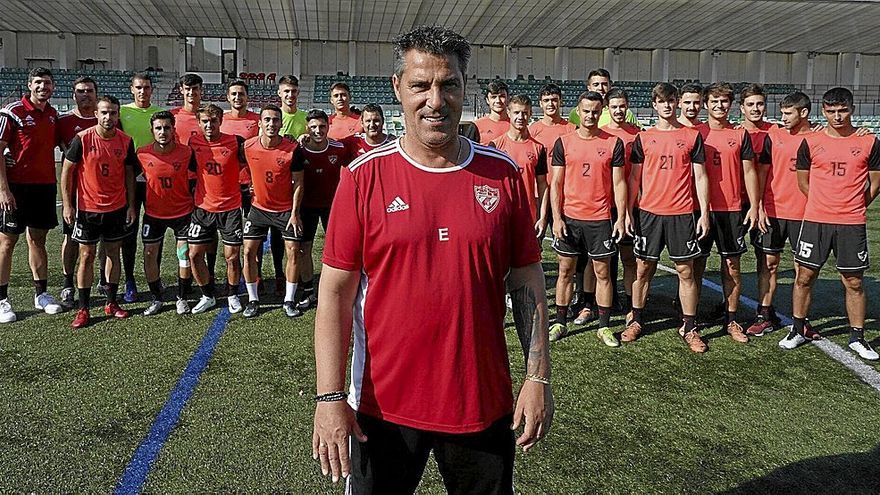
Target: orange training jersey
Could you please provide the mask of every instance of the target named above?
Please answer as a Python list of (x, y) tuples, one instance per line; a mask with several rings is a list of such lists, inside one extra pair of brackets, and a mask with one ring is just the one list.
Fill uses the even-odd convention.
[(262, 210), (272, 212), (286, 212), (291, 210), (293, 206), (293, 195), (292, 172), (302, 171), (302, 160), (294, 160), (295, 154), (301, 153), (296, 142), (289, 139), (282, 139), (280, 144), (274, 148), (265, 148), (261, 142), (261, 137), (253, 137), (245, 142), (244, 151), (252, 179), (253, 195), (252, 204)]
[(775, 128), (770, 130), (765, 138), (759, 163), (769, 166), (762, 198), (762, 202), (767, 216), (775, 218), (799, 221), (803, 219), (806, 197), (799, 189), (796, 169), (797, 155), (798, 149), (805, 138), (810, 139), (813, 134), (810, 130), (803, 134), (791, 134), (786, 128)]
[(576, 131), (576, 126), (565, 120), (561, 120), (558, 124), (547, 125), (539, 120), (529, 126), (530, 136), (543, 145), (544, 145), (548, 152), (548, 159), (552, 164), (553, 153), (553, 149), (558, 138), (569, 133)]
[(66, 160), (75, 164), (75, 174), (77, 193), (77, 210), (94, 213), (109, 213), (125, 207), (127, 203), (125, 167), (136, 168), (138, 163), (132, 140), (129, 136), (118, 130), (113, 138), (103, 138), (97, 134), (96, 126), (82, 131), (73, 138), (65, 156)]
[(195, 159), (190, 168), (196, 176), (195, 205), (203, 210), (214, 213), (229, 211), (241, 207), (241, 194), (238, 180), (240, 171), (245, 161), (242, 151), (242, 145), (244, 141), (241, 137), (221, 133), (218, 141), (208, 142), (203, 135), (194, 136), (190, 141), (190, 146), (193, 150)]
[(751, 139), (747, 131), (731, 127), (722, 129), (713, 129), (708, 126), (704, 126), (699, 129), (703, 139), (706, 162), (705, 167), (709, 184), (709, 210), (723, 212), (740, 211), (743, 205), (742, 196), (745, 189), (744, 185), (743, 160), (754, 160), (754, 154), (751, 144)]
[(578, 132), (571, 133), (558, 139), (554, 147), (552, 166), (557, 167), (564, 167), (563, 188), (563, 213), (567, 218), (584, 221), (611, 220), (611, 210), (614, 206), (613, 179), (613, 168), (625, 166), (624, 145), (621, 139), (600, 129), (598, 136), (591, 138), (584, 138)]
[(866, 223), (866, 212), (865, 191), (869, 171), (880, 171), (880, 143), (874, 135), (858, 136), (854, 134), (847, 137), (833, 137), (823, 131), (802, 142), (798, 151), (796, 167), (800, 171), (809, 171), (809, 190), (803, 220), (831, 224), (858, 225)]
[(177, 218), (189, 214), (193, 208), (193, 198), (190, 192), (188, 177), (189, 167), (193, 157), (192, 149), (177, 143), (176, 147), (169, 153), (160, 153), (154, 150), (154, 146), (152, 142), (138, 149), (137, 154), (146, 183), (145, 214), (155, 218), (166, 219)]
[(654, 127), (639, 133), (633, 144), (631, 158), (632, 164), (641, 164), (641, 187), (638, 207), (656, 215), (669, 215), (692, 214), (697, 206), (694, 195), (693, 163), (705, 164), (705, 155), (702, 139), (698, 130), (686, 126), (665, 132)]
[[(248, 111), (244, 117), (238, 117), (230, 112), (225, 112), (220, 129), (222, 133), (230, 134), (240, 136), (246, 140), (258, 135), (259, 133), (259, 114)], [(247, 168), (243, 168), (240, 173), (239, 181), (243, 186), (251, 183), (250, 175)]]
[(537, 221), (538, 206), (537, 201), (538, 197), (537, 182), (537, 177), (548, 173), (546, 148), (531, 137), (524, 141), (515, 141), (505, 133), (492, 141), (490, 145), (506, 153), (519, 166), (524, 183), (530, 208), (533, 215), (533, 220)]
[(504, 120), (498, 121), (492, 120), (488, 115), (472, 121), (479, 131), (479, 140), (480, 144), (487, 144), (505, 134), (510, 129), (510, 120)]
[(178, 140), (182, 145), (187, 145), (193, 136), (202, 136), (203, 134), (198, 122), (197, 114), (186, 110), (182, 107), (178, 107), (169, 111), (175, 116), (175, 129)]
[(359, 116), (341, 116), (334, 114), (329, 117), (329, 124), (328, 137), (332, 139), (339, 140), (358, 133), (362, 133), (363, 131), (362, 125)]
[(632, 164), (630, 157), (633, 143), (640, 130), (637, 126), (632, 125), (622, 128), (612, 128), (607, 125), (600, 129), (621, 139), (625, 147), (625, 155), (624, 176), (626, 180), (628, 180), (632, 169)]

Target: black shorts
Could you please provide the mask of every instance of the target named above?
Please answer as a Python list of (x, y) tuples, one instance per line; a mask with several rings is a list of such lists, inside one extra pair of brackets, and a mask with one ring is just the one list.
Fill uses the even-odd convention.
[[(28, 228), (43, 230), (52, 230), (58, 225), (56, 206), (57, 202), (57, 188), (55, 184), (8, 184), (16, 203), (16, 210), (0, 213), (0, 233), (15, 235), (20, 235)], [(4, 166), (1, 161), (0, 166)]]
[(576, 257), (586, 255), (593, 259), (599, 259), (614, 256), (617, 252), (617, 248), (613, 238), (612, 222), (608, 220), (594, 221), (586, 221), (564, 218), (567, 234), (565, 238), (555, 238), (551, 247), (562, 256)]
[(696, 221), (692, 213), (673, 215), (656, 215), (644, 210), (636, 210), (634, 219), (636, 235), (634, 239), (634, 254), (641, 259), (651, 261), (658, 261), (665, 246), (670, 259), (674, 261), (683, 261), (693, 259), (701, 254), (696, 232)]
[(802, 221), (796, 220), (791, 220), (768, 217), (769, 229), (766, 233), (757, 232), (753, 231), (753, 243), (758, 251), (771, 254), (780, 253), (784, 250), (787, 241), (793, 253), (796, 252), (798, 234), (800, 230)]
[(106, 213), (97, 213), (81, 211), (77, 211), (75, 223), (71, 237), (76, 242), (89, 245), (96, 244), (100, 241), (109, 242), (115, 242), (120, 241), (129, 235), (126, 224), (127, 210), (127, 206), (117, 210)]
[(699, 241), (701, 256), (706, 257), (710, 255), (712, 246), (714, 243), (719, 254), (723, 258), (739, 257), (748, 250), (745, 239), (747, 227), (743, 225), (744, 216), (741, 211), (724, 211), (716, 212), (712, 211), (710, 215), (710, 227), (708, 235)]
[(858, 272), (866, 270), (869, 265), (866, 225), (842, 225), (812, 222), (804, 220), (800, 229), (794, 258), (797, 263), (817, 270), (821, 268), (828, 259), (829, 253), (833, 251), (837, 261), (836, 267), (839, 272)]
[(513, 495), (513, 471), (515, 443), (514, 434), (510, 427), (512, 416), (503, 417), (481, 432), (466, 434), (447, 434), (432, 432), (401, 426), (365, 414), (357, 413), (357, 420), (368, 441), (362, 444), (355, 439), (351, 440), (351, 475), (348, 480), (351, 495), (414, 493), (417, 489), (432, 450), (447, 490), (452, 493)]
[(291, 216), (290, 211), (280, 212), (271, 212), (252, 206), (248, 215), (244, 223), (243, 235), (244, 239), (254, 239), (265, 240), (268, 233), (271, 228), (276, 228), (280, 230), (284, 240), (289, 241), (297, 241), (299, 240), (293, 231), (286, 228)]
[(141, 236), (143, 244), (160, 243), (164, 238), (166, 229), (171, 229), (174, 233), (175, 237), (177, 241), (187, 241), (191, 218), (191, 214), (186, 214), (180, 217), (167, 219), (157, 218), (151, 216), (145, 213), (143, 217), (143, 225), (141, 231)]
[(218, 230), (224, 245), (238, 246), (242, 244), (243, 234), (241, 209), (237, 208), (229, 211), (212, 213), (197, 207), (192, 211), (187, 241), (191, 244), (203, 244), (214, 242)]
[(314, 240), (317, 230), (319, 219), (325, 232), (327, 231), (330, 212), (330, 208), (310, 208), (302, 207), (301, 214), (303, 225), (303, 233), (300, 238), (295, 240), (306, 243), (310, 243)]
[(62, 230), (62, 234), (65, 236), (72, 236), (74, 227), (73, 225), (69, 224), (62, 219), (61, 224)]

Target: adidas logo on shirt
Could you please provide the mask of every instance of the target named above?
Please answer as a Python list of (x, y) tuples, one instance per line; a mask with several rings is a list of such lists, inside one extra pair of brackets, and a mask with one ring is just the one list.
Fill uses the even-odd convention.
[(388, 206), (386, 210), (387, 213), (400, 212), (409, 209), (409, 205), (402, 200), (398, 195)]

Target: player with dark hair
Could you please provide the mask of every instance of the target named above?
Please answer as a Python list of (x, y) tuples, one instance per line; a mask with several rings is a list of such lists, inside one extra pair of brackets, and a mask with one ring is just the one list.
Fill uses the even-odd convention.
[(509, 90), (508, 86), (504, 81), (498, 80), (494, 80), (487, 85), (485, 100), (489, 110), (489, 114), (475, 120), (473, 124), (477, 127), (479, 134), (479, 140), (480, 144), (486, 144), (508, 132), (511, 126), (511, 124), (507, 109), (508, 104)]
[(561, 117), (562, 91), (556, 84), (550, 83), (542, 87), (539, 96), (539, 104), (543, 113), (542, 118), (529, 126), (530, 135), (548, 150), (548, 159), (552, 160), (553, 148), (557, 139), (562, 136), (574, 131), (576, 127)]
[[(603, 68), (599, 68), (590, 71), (587, 76), (586, 81), (586, 87), (587, 91), (593, 91), (599, 93), (607, 102), (607, 96), (613, 87), (613, 83), (609, 71)], [(599, 127), (603, 127), (609, 124), (612, 118), (606, 102), (606, 106), (599, 120)], [(625, 121), (630, 124), (638, 126), (638, 121), (635, 115), (627, 108), (625, 116)], [(580, 119), (576, 108), (569, 113), (569, 122), (575, 125), (580, 125)]]
[(176, 307), (177, 314), (185, 314), (191, 310), (185, 296), (192, 283), (188, 246), (188, 234), (193, 206), (193, 199), (189, 185), (189, 166), (193, 159), (192, 149), (177, 142), (174, 126), (176, 121), (169, 111), (161, 111), (151, 115), (153, 142), (138, 149), (137, 154), (144, 176), (146, 189), (144, 205), (144, 215), (141, 236), (144, 247), (144, 271), (153, 300), (143, 313), (147, 316), (158, 314), (163, 304), (159, 254), (167, 228), (171, 229), (176, 239), (176, 258), (178, 262), (178, 271)]
[(703, 87), (698, 83), (687, 83), (682, 86), (679, 92), (678, 106), (680, 113), (678, 120), (682, 125), (689, 127), (696, 127), (704, 124), (699, 118), (703, 105)]
[(197, 114), (201, 104), (203, 89), (203, 79), (197, 74), (188, 73), (180, 77), (179, 82), (179, 91), (183, 97), (183, 106), (169, 110), (175, 117), (175, 128), (179, 142), (182, 144), (187, 145), (192, 137), (203, 135)]
[(297, 108), (297, 104), (300, 90), (298, 78), (292, 75), (284, 75), (278, 81), (278, 89), (277, 93), (281, 101), (282, 117), (282, 124), (281, 135), (297, 139), (301, 136), (307, 133), (306, 116), (306, 112)]
[(79, 133), (71, 142), (65, 155), (61, 177), (62, 183), (63, 214), (65, 221), (74, 225), (72, 239), (79, 243), (79, 264), (77, 276), (79, 299), (79, 309), (72, 323), (74, 329), (83, 328), (90, 323), (90, 294), (98, 243), (102, 241), (107, 257), (107, 301), (104, 308), (105, 315), (117, 318), (128, 318), (129, 312), (121, 308), (117, 302), (118, 283), (120, 275), (120, 247), (122, 239), (127, 235), (127, 227), (135, 221), (135, 196), (134, 187), (138, 164), (132, 139), (117, 129), (120, 103), (115, 97), (106, 95), (98, 98), (96, 114), (99, 124)]
[(550, 341), (558, 340), (567, 334), (567, 313), (578, 257), (589, 257), (596, 279), (596, 298), (598, 305), (599, 327), (596, 335), (607, 347), (618, 347), (619, 342), (610, 328), (610, 315), (613, 298), (613, 285), (610, 275), (610, 262), (616, 255), (616, 243), (626, 232), (626, 215), (621, 215), (612, 221), (612, 205), (616, 205), (618, 211), (625, 212), (627, 183), (624, 176), (625, 148), (621, 139), (600, 129), (597, 124), (605, 106), (602, 95), (590, 90), (580, 95), (577, 106), (581, 124), (577, 131), (559, 138), (555, 145), (552, 164), (555, 168), (551, 185), (551, 205), (553, 213), (554, 249), (559, 257), (559, 275), (556, 286), (557, 321), (550, 327)]
[[(544, 280), (523, 181), (515, 164), (500, 152), (458, 136), (470, 46), (462, 37), (446, 28), (420, 27), (396, 37), (393, 87), (403, 109), (407, 133), (393, 145), (365, 155), (343, 170), (324, 251), (320, 299), (315, 327), (317, 391), (312, 451), (324, 474), (336, 479), (350, 475), (348, 489), (351, 494), (415, 492), (432, 451), (449, 492), (513, 494), (514, 443), (529, 451), (550, 429), (553, 411)], [(514, 319), (523, 346), (527, 374), (515, 406), (512, 399), (508, 354), (504, 334), (504, 284), (512, 292)], [(351, 391), (346, 405), (344, 370), (352, 334), (354, 338)], [(514, 432), (525, 418), (525, 432), (515, 441)]]
[(45, 68), (36, 68), (29, 71), (27, 86), (30, 93), (0, 109), (0, 157), (7, 149), (13, 164), (9, 166), (0, 165), (0, 255), (0, 323), (14, 322), (17, 317), (8, 298), (8, 291), (14, 248), (21, 234), (27, 232), (28, 258), (35, 290), (34, 308), (51, 314), (60, 313), (63, 309), (47, 291), (48, 279), (48, 257), (45, 246), (47, 232), (58, 224), (55, 206), (57, 191), (55, 171), (54, 148), (58, 145), (57, 112), (49, 103), (55, 87), (51, 71)]
[[(683, 323), (678, 333), (693, 352), (701, 353), (708, 350), (696, 327), (698, 295), (693, 269), (693, 260), (700, 255), (698, 240), (706, 236), (709, 230), (708, 197), (708, 182), (704, 165), (705, 157), (702, 138), (697, 130), (684, 125), (676, 119), (675, 110), (678, 103), (678, 90), (669, 83), (659, 83), (652, 89), (652, 105), (658, 116), (657, 125), (640, 133), (634, 142), (631, 154), (633, 169), (630, 177), (628, 197), (637, 262), (637, 276), (633, 286), (633, 306), (621, 337), (624, 342), (634, 341), (640, 336), (643, 326), (642, 318), (648, 291), (664, 246), (675, 265), (678, 276)], [(696, 209), (693, 191), (695, 186), (700, 215), (698, 220), (693, 216)], [(632, 210), (638, 200), (638, 210)]]
[(329, 127), (328, 136), (332, 139), (341, 140), (352, 135), (363, 132), (359, 114), (351, 110), (351, 91), (349, 85), (343, 82), (337, 82), (330, 86), (329, 95), (330, 102), (334, 109), (334, 114), (329, 116)]
[(282, 232), (287, 259), (285, 270), (285, 286), (283, 309), (288, 317), (299, 317), (302, 313), (296, 306), (297, 277), (298, 271), (297, 261), (298, 239), (301, 233), (300, 204), (302, 199), (303, 159), (296, 160), (294, 156), (301, 153), (295, 141), (284, 139), (280, 134), (282, 111), (278, 106), (266, 105), (260, 111), (260, 135), (245, 141), (244, 150), (253, 181), (253, 205), (250, 209), (244, 224), (244, 276), (249, 299), (243, 314), (246, 318), (256, 316), (259, 310), (258, 273), (257, 258), (262, 249), (262, 244), (271, 227)]
[(376, 104), (371, 103), (364, 106), (361, 112), (360, 118), (363, 129), (362, 133), (346, 137), (341, 142), (352, 151), (354, 157), (364, 154), (376, 148), (384, 145), (396, 139), (396, 136), (384, 132), (385, 119), (382, 107)]

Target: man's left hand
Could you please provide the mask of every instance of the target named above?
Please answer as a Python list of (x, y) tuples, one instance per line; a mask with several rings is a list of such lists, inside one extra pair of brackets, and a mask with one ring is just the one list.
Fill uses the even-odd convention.
[(516, 430), (524, 423), (523, 433), (516, 439), (516, 445), (522, 447), (524, 452), (528, 451), (539, 441), (544, 438), (550, 429), (554, 412), (554, 403), (550, 385), (529, 380), (525, 380), (518, 396), (513, 417), (512, 429)]

